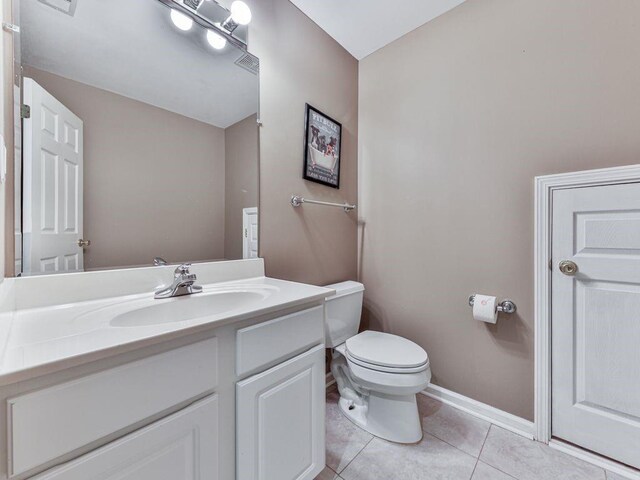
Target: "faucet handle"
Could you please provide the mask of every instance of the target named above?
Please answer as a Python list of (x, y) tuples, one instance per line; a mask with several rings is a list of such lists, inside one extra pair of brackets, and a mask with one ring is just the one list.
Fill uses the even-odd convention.
[(163, 266), (168, 265), (168, 262), (164, 259), (161, 257), (155, 257), (153, 260), (153, 265), (156, 266)]
[(176, 268), (174, 274), (175, 272), (176, 276), (181, 275), (189, 275), (190, 273), (191, 263), (186, 263), (180, 265)]

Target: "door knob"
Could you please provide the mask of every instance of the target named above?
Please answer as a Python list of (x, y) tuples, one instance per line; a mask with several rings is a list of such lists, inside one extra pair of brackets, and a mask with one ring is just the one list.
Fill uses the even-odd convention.
[(576, 274), (578, 270), (578, 266), (575, 262), (568, 260), (564, 260), (560, 262), (559, 267), (560, 270), (563, 274), (568, 276), (572, 276)]
[(90, 240), (80, 239), (76, 242), (79, 247), (84, 248), (88, 247), (91, 245), (91, 241)]

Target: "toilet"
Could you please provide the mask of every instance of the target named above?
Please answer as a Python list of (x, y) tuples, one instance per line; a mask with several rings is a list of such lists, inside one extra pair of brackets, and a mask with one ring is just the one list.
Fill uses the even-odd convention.
[(431, 378), (429, 359), (425, 350), (413, 342), (400, 336), (372, 331), (358, 333), (365, 285), (351, 281), (326, 286), (337, 292), (326, 299), (325, 334), (326, 347), (332, 350), (331, 370), (340, 394), (339, 407), (346, 417), (361, 428), (380, 438), (399, 443), (415, 443), (422, 439), (422, 431), (417, 407), (416, 394), (426, 388)]

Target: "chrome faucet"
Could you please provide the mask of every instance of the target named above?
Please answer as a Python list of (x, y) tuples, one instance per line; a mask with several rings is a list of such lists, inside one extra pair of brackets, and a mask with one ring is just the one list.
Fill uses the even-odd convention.
[(155, 292), (155, 299), (162, 299), (180, 296), (193, 294), (202, 292), (202, 287), (194, 284), (197, 278), (195, 274), (190, 273), (191, 264), (182, 264), (175, 269), (174, 276), (174, 280), (172, 284)]
[(155, 257), (153, 260), (153, 265), (156, 266), (164, 266), (168, 265), (168, 262), (161, 257)]

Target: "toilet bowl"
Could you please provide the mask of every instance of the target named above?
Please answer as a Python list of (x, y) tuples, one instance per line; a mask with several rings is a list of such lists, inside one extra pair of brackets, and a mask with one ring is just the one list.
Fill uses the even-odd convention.
[(337, 384), (340, 396), (339, 405), (341, 410), (349, 420), (374, 435), (397, 443), (415, 443), (422, 439), (422, 431), (415, 395), (427, 387), (431, 377), (428, 355), (421, 347), (405, 338), (381, 332), (369, 331), (358, 333), (364, 286), (356, 282), (344, 282), (328, 286), (336, 291), (335, 295), (327, 298), (325, 322), (325, 340), (328, 348), (332, 348), (331, 372)]

